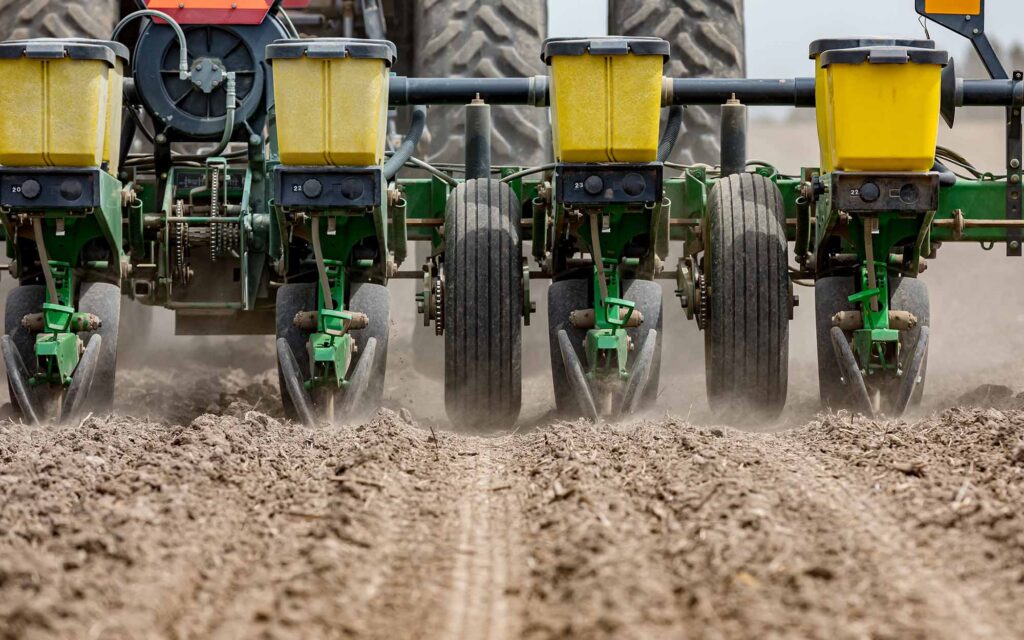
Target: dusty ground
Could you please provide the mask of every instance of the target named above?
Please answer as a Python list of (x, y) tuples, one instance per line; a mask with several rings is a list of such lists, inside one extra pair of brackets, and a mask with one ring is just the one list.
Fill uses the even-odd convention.
[[(842, 415), (819, 416), (798, 428), (770, 434), (694, 425), (672, 417), (623, 425), (555, 424), (485, 439), (419, 426), (407, 411), (384, 410), (365, 425), (310, 430), (274, 417), (273, 387), (239, 373), (226, 376), (216, 397), (178, 406), (196, 413), (193, 419), (90, 418), (74, 428), (32, 428), (11, 422), (0, 424), (0, 638), (638, 637), (1006, 638), (1020, 633), (1024, 592), (1024, 414), (1004, 389), (985, 389), (966, 399), (1005, 409), (954, 408), (914, 422), (874, 422)], [(153, 396), (128, 390), (125, 403)]]
[[(924, 277), (932, 285), (933, 337), (926, 405), (904, 422), (817, 414), (813, 358), (813, 296), (806, 289), (792, 326), (789, 406), (780, 420), (750, 433), (715, 424), (704, 403), (701, 336), (676, 308), (666, 287), (666, 371), (656, 412), (627, 425), (566, 424), (551, 420), (542, 283), (533, 283), (542, 311), (526, 334), (523, 420), (517, 432), (485, 438), (451, 432), (444, 420), (440, 362), (414, 363), (401, 336), (391, 354), (387, 407), (366, 424), (307, 429), (281, 419), (270, 341), (170, 340), (123, 359), (116, 416), (61, 429), (0, 421), (0, 638), (659, 638), (663, 637), (1024, 638), (1024, 409), (1018, 352), (1024, 345), (1024, 301), (1014, 296), (1022, 263), (972, 247), (948, 247)], [(754, 157), (783, 149), (813, 132), (807, 125), (763, 128)], [(961, 135), (998, 142), (998, 132), (981, 127)], [(398, 282), (395, 305), (411, 301), (411, 290)]]

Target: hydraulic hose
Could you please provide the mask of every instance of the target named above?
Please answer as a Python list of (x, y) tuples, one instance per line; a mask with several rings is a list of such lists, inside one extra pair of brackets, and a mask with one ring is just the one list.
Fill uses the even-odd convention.
[(175, 32), (179, 42), (180, 51), (179, 54), (179, 76), (181, 80), (188, 80), (190, 77), (190, 70), (188, 62), (187, 44), (184, 32), (180, 26), (175, 20), (165, 13), (156, 10), (144, 9), (145, 10), (136, 11), (124, 17), (115, 27), (112, 33), (111, 39), (117, 41), (123, 29), (133, 20), (143, 17), (153, 17), (161, 19), (167, 22)]
[(235, 128), (236, 102), (236, 80), (234, 72), (229, 72), (225, 74), (226, 82), (226, 103), (225, 126), (221, 140), (216, 149), (207, 155), (210, 157), (220, 156), (225, 150), (229, 144)]
[(391, 157), (384, 163), (383, 172), (384, 180), (391, 180), (412, 156), (420, 140), (425, 129), (427, 110), (424, 105), (414, 105), (412, 109), (412, 117), (409, 129), (404, 139)]
[(941, 187), (947, 187), (955, 185), (957, 181), (957, 177), (955, 173), (941, 162), (940, 160), (936, 159), (933, 166), (932, 171), (939, 172), (939, 183)]
[(666, 125), (659, 144), (657, 154), (657, 161), (664, 162), (668, 160), (678, 139), (681, 130), (684, 111), (684, 107), (679, 105), (672, 105), (669, 109)]

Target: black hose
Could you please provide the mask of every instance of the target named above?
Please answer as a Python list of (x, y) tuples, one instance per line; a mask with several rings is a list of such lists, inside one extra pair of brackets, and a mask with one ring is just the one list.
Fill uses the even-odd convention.
[(957, 182), (957, 178), (956, 174), (939, 160), (935, 160), (932, 170), (939, 173), (939, 181), (940, 187), (947, 187), (955, 185)]
[(420, 140), (425, 129), (427, 110), (424, 105), (414, 105), (412, 109), (412, 117), (408, 132), (402, 142), (391, 157), (384, 163), (383, 172), (384, 180), (391, 180), (412, 156)]
[(678, 139), (681, 130), (684, 111), (684, 107), (678, 105), (670, 106), (665, 128), (658, 147), (657, 158), (658, 162), (664, 162), (668, 160)]

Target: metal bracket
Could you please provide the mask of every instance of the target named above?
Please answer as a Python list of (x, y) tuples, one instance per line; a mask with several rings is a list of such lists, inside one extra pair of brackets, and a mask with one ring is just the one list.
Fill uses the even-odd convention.
[[(1021, 203), (1022, 199), (1022, 179), (1024, 175), (1022, 171), (1022, 127), (1021, 104), (1015, 104), (1007, 109), (1007, 161), (1006, 220), (1018, 220), (1022, 219)], [(1007, 256), (1022, 257), (1022, 239), (1024, 232), (1020, 227), (1013, 226), (1006, 229), (1007, 245)], [(1017, 86), (1024, 82), (1024, 72), (1014, 70), (1013, 81)]]

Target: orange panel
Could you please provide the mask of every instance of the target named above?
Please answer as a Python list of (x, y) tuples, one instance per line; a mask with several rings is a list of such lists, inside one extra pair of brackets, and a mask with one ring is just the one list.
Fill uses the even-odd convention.
[(929, 14), (970, 15), (980, 15), (982, 12), (982, 0), (925, 0), (925, 12)]
[(260, 24), (269, 11), (272, 0), (147, 0), (147, 8), (161, 11), (169, 15), (181, 24)]

